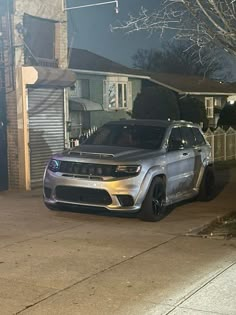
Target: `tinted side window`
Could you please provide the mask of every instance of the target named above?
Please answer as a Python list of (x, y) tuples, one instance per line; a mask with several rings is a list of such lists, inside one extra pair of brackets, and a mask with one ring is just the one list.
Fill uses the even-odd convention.
[(184, 143), (184, 147), (187, 148), (188, 148), (192, 147), (196, 145), (195, 140), (195, 138), (191, 127), (181, 127), (181, 132)]
[(193, 130), (193, 135), (194, 133), (196, 145), (205, 145), (206, 143), (204, 138), (200, 131), (196, 128), (191, 129)]
[(168, 149), (171, 151), (181, 149), (181, 147), (183, 147), (182, 137), (181, 135), (180, 128), (173, 128), (170, 135), (168, 145)]

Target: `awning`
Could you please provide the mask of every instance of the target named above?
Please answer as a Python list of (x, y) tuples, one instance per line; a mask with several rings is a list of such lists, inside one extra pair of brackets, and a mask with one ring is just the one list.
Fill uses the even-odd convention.
[(102, 105), (98, 103), (91, 101), (92, 100), (76, 97), (70, 97), (69, 100), (69, 104), (70, 110), (79, 111), (102, 111), (103, 109)]
[(32, 67), (23, 67), (24, 71), (28, 71), (32, 76), (32, 82), (29, 82), (29, 80), (27, 80), (26, 84), (30, 84), (42, 86), (57, 87), (68, 87), (74, 84), (76, 80), (76, 74), (72, 71), (67, 69), (53, 68), (34, 66), (35, 67), (30, 66)]

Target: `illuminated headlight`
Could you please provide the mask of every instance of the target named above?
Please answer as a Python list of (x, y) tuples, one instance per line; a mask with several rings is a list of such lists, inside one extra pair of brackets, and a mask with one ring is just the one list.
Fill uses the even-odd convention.
[(117, 166), (115, 173), (120, 177), (121, 176), (134, 176), (139, 174), (141, 169), (141, 166), (139, 165), (121, 165)]
[(60, 167), (60, 161), (53, 159), (51, 159), (48, 165), (48, 169), (53, 172), (55, 172), (59, 171)]

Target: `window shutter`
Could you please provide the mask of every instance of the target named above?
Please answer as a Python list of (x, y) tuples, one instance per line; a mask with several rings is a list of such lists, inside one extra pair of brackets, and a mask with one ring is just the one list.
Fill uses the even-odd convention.
[(108, 98), (108, 84), (109, 82), (105, 80), (103, 82), (103, 106), (104, 110), (108, 110), (109, 101)]
[(128, 82), (128, 87), (127, 85), (128, 89), (128, 107), (127, 105), (128, 110), (132, 111), (133, 107), (133, 103), (132, 90), (132, 82)]

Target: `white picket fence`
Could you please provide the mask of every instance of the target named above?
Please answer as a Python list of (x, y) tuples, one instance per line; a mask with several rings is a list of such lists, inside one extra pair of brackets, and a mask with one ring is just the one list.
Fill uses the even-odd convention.
[[(95, 126), (93, 127), (86, 131), (87, 132), (83, 134), (83, 139), (84, 137), (83, 141), (87, 138), (97, 130), (97, 127)], [(78, 138), (74, 139), (76, 138), (70, 140), (70, 148), (72, 148), (79, 145), (81, 141), (81, 137), (80, 139)]]
[[(216, 130), (212, 131), (209, 128), (205, 133), (205, 137), (210, 144), (212, 148), (212, 156), (215, 162), (216, 161), (223, 161), (236, 159), (236, 130), (230, 127), (227, 131), (226, 131), (221, 128), (219, 126)], [(97, 130), (97, 127), (93, 126), (95, 127), (90, 128), (84, 135), (85, 138), (87, 138)], [(70, 146), (71, 148), (79, 145), (81, 140), (77, 139), (71, 139), (70, 142)]]
[(215, 162), (216, 161), (223, 161), (236, 159), (236, 130), (230, 127), (227, 131), (226, 131), (221, 128), (219, 126), (216, 130), (212, 131), (209, 129), (205, 132), (205, 136), (207, 140), (210, 144), (212, 148), (212, 156)]

